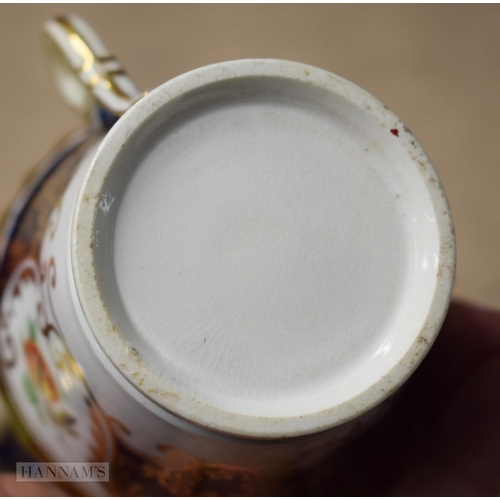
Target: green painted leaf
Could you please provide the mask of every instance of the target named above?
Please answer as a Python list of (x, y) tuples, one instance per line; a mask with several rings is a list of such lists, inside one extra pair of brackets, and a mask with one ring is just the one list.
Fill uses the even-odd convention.
[(36, 327), (34, 322), (31, 319), (29, 320), (28, 321), (29, 335), (30, 339), (34, 342), (36, 342)]
[(29, 376), (25, 375), (23, 382), (24, 389), (28, 398), (33, 404), (37, 405), (38, 403), (38, 397), (36, 393), (36, 391), (31, 380)]

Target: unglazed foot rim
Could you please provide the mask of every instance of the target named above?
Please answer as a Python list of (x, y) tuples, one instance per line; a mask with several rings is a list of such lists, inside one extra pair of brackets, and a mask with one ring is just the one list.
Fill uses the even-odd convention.
[(370, 410), (401, 386), (425, 356), (440, 328), (451, 297), (455, 270), (455, 244), (451, 214), (442, 185), (428, 157), (405, 125), (374, 97), (344, 79), (309, 65), (277, 60), (244, 60), (215, 64), (186, 73), (162, 85), (133, 106), (110, 131), (93, 160), (78, 197), (73, 223), (72, 265), (77, 291), (87, 320), (101, 348), (128, 381), (158, 405), (193, 423), (229, 434), (270, 439), (306, 435), (338, 426)]

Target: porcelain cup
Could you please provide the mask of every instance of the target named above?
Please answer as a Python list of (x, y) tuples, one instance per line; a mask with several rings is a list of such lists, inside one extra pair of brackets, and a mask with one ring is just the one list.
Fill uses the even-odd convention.
[(77, 15), (50, 20), (45, 27), (45, 45), (55, 80), (65, 100), (86, 118), (88, 125), (65, 140), (36, 170), (13, 204), (4, 222), (0, 252), (0, 327), (2, 388), (11, 410), (31, 449), (43, 461), (109, 462), (110, 482), (72, 485), (86, 494), (232, 494), (273, 494), (286, 491), (295, 472), (318, 463), (372, 423), (426, 355), (438, 333), (449, 304), (455, 272), (455, 243), (451, 214), (441, 182), (428, 157), (406, 126), (386, 107), (359, 87), (329, 72), (301, 63), (270, 59), (238, 60), (209, 65), (176, 77), (148, 93), (140, 92), (91, 28)]

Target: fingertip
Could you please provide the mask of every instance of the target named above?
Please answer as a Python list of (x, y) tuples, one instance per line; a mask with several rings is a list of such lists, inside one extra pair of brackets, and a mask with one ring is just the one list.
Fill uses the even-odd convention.
[(485, 362), (469, 375), (454, 392), (451, 402), (440, 401), (447, 407), (436, 421), (436, 427), (429, 433), (427, 444), (406, 468), (391, 494), (401, 496), (497, 496), (500, 492), (500, 428), (498, 424), (500, 420), (500, 393), (498, 389), (500, 382), (500, 356)]
[(442, 328), (442, 332), (452, 331), (453, 332), (465, 332), (478, 331), (494, 335), (495, 339), (500, 343), (500, 311), (466, 302), (462, 300), (453, 300), (450, 306)]

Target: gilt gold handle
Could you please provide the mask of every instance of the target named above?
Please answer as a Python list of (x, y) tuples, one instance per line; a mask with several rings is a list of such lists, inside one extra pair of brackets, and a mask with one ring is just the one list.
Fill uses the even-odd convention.
[(60, 92), (68, 104), (89, 121), (95, 123), (106, 124), (114, 121), (126, 112), (143, 94), (130, 79), (117, 59), (112, 55), (99, 37), (86, 21), (75, 15), (67, 15), (50, 20), (44, 25), (43, 40), (45, 52), (54, 78)]

